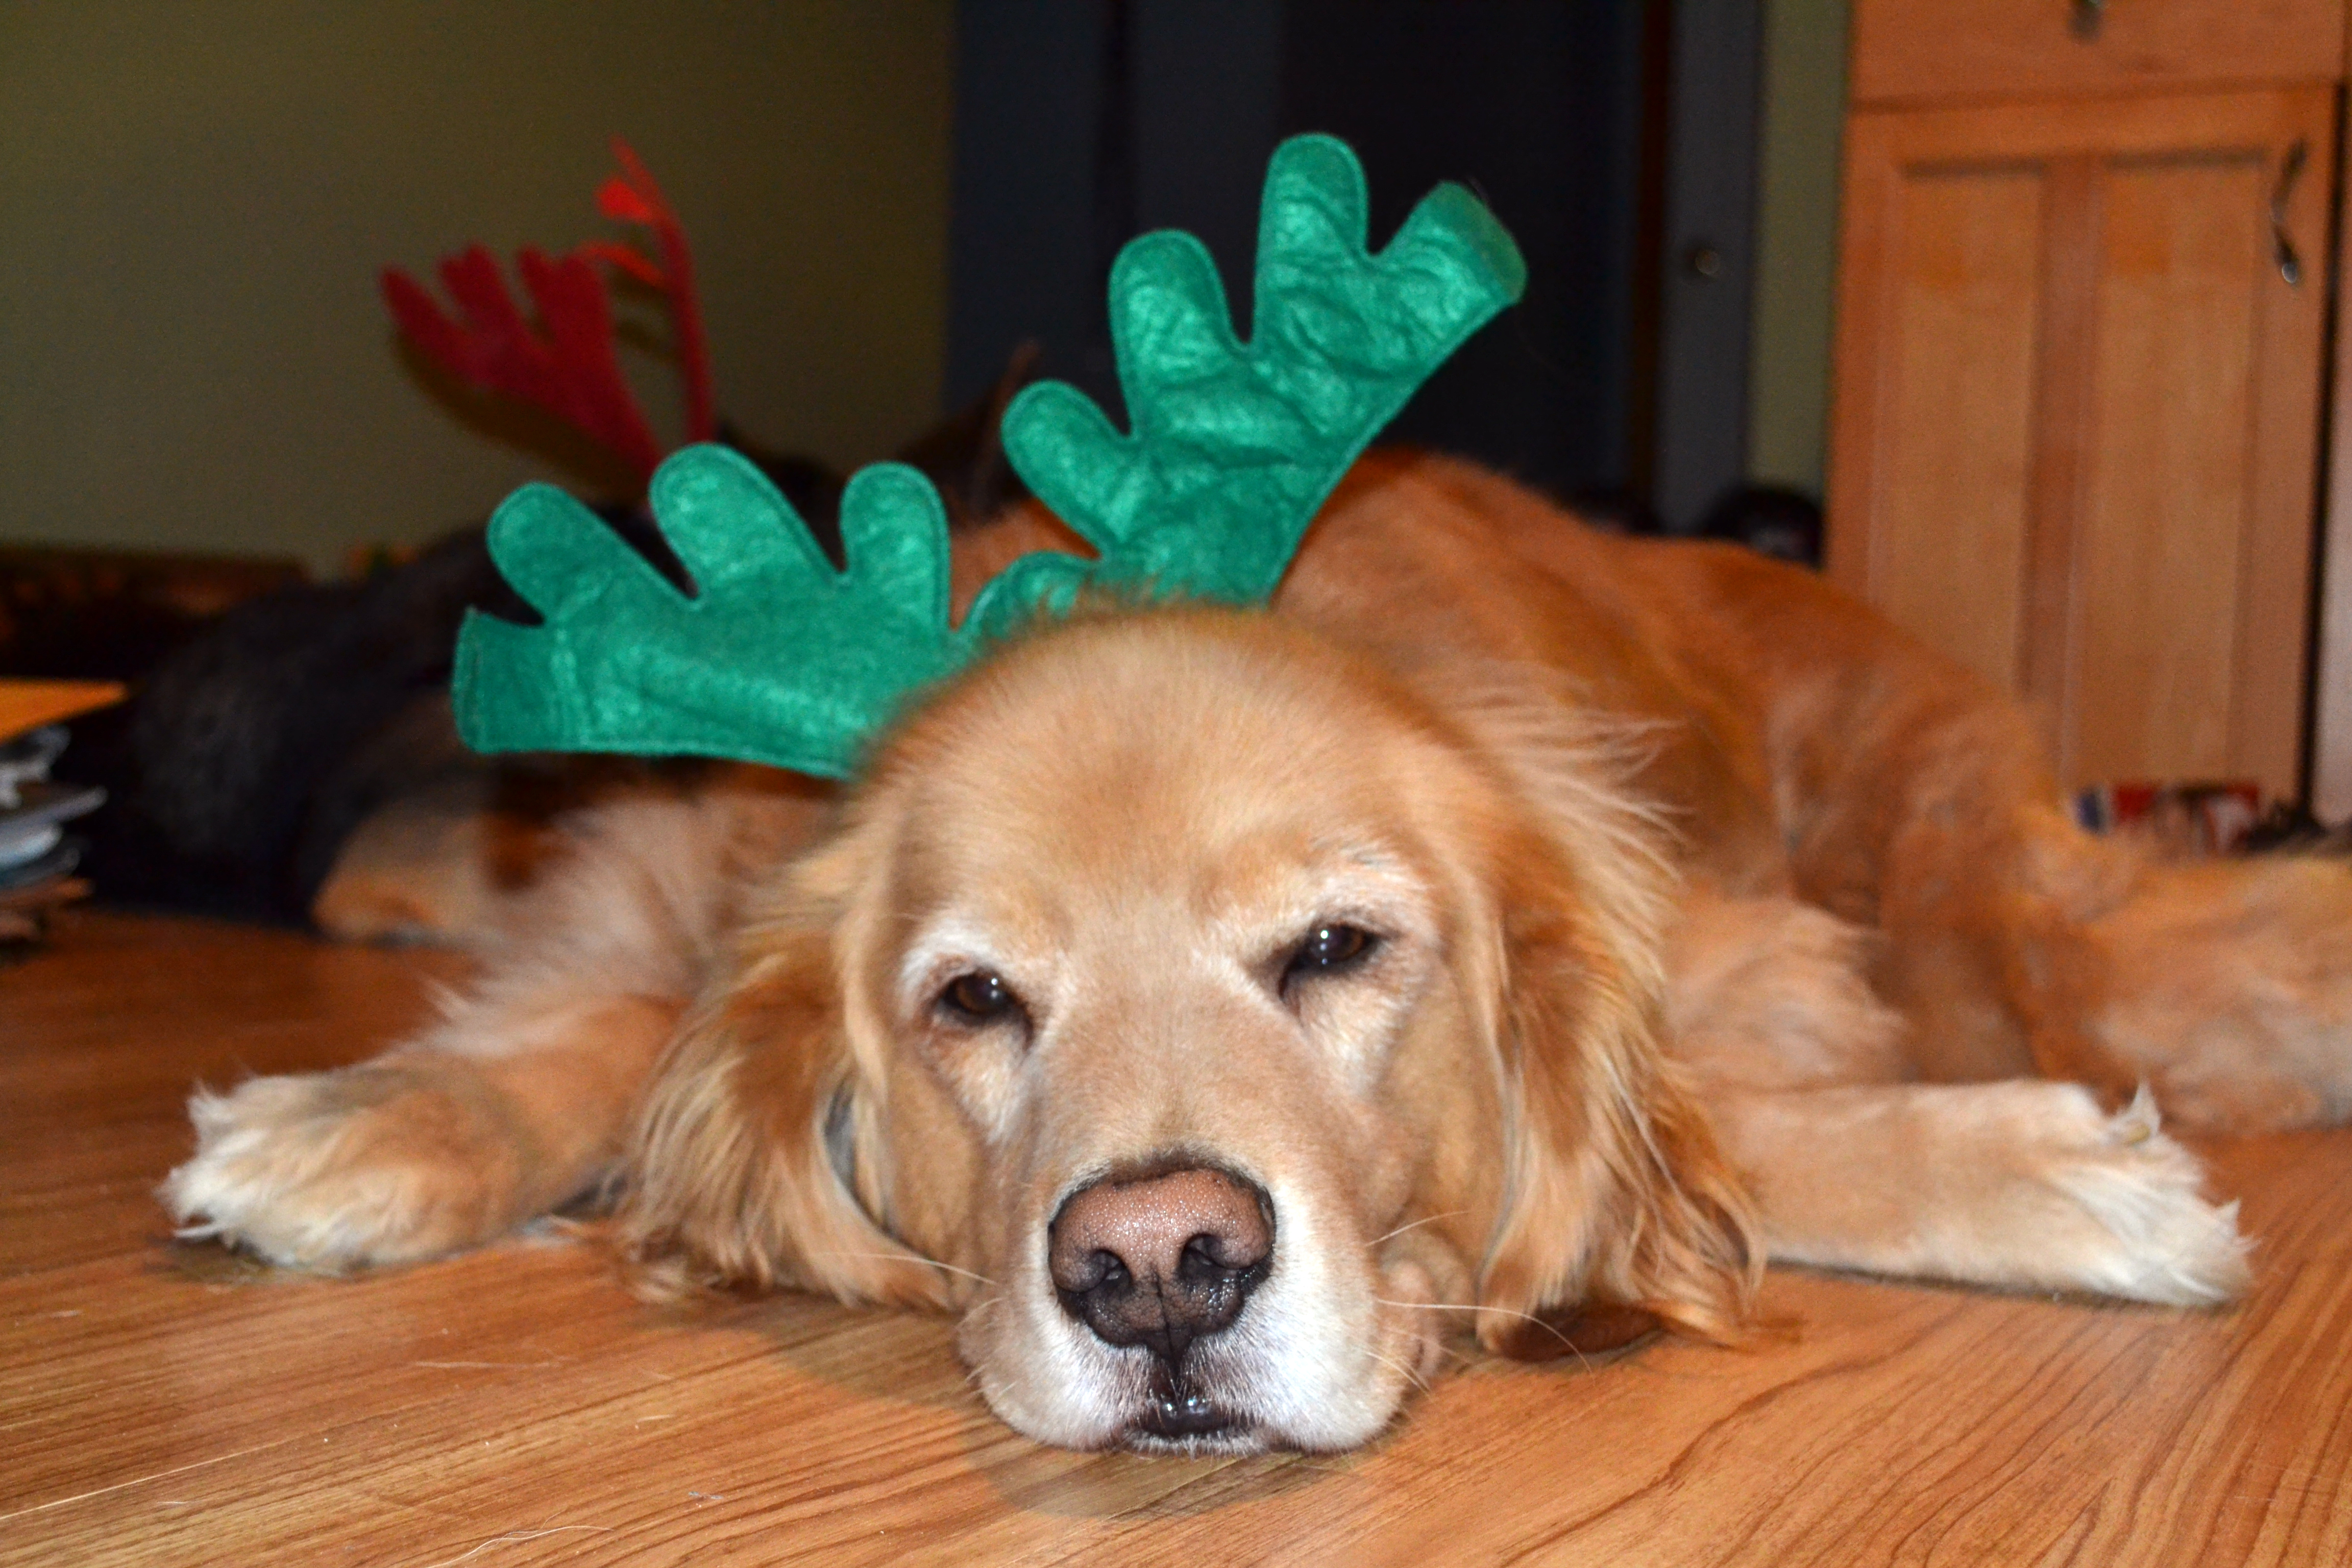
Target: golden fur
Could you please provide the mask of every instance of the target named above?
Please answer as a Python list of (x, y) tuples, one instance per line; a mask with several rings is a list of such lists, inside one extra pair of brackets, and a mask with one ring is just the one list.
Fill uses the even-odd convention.
[[(2352, 877), (2315, 863), (2165, 868), (2075, 830), (2015, 705), (1811, 576), (1728, 547), (1614, 538), (1467, 464), (1393, 454), (1364, 459), (1328, 505), (1268, 614), (1100, 608), (1018, 639), (919, 704), (822, 826), (809, 794), (746, 774), (701, 798), (605, 806), (481, 984), (435, 1032), (362, 1067), (197, 1097), (198, 1151), (165, 1188), (184, 1221), (289, 1263), (338, 1269), (482, 1243), (571, 1194), (620, 1176), (622, 1245), (648, 1287), (782, 1286), (961, 1312), (960, 1344), (996, 1411), (1048, 1442), (1171, 1447), (1139, 1421), (1149, 1358), (1095, 1339), (1056, 1303), (1044, 1237), (1066, 1196), (1104, 1173), (1181, 1157), (1239, 1173), (1269, 1194), (1276, 1262), (1238, 1320), (1195, 1348), (1187, 1373), (1232, 1419), (1192, 1447), (1348, 1447), (1390, 1421), (1453, 1325), (1519, 1356), (1616, 1343), (1654, 1320), (1715, 1340), (1742, 1334), (1764, 1258), (2187, 1304), (2224, 1300), (2243, 1282), (2242, 1243), (2154, 1116), (2235, 1129), (2339, 1121), (2352, 1106)], [(1013, 554), (1068, 537), (1033, 507), (959, 541), (959, 602)], [(1293, 988), (1281, 962), (1307, 928), (1333, 921), (1375, 933), (1369, 961)], [(942, 1007), (941, 986), (985, 969), (1023, 999), (1016, 1020), (976, 1024)]]

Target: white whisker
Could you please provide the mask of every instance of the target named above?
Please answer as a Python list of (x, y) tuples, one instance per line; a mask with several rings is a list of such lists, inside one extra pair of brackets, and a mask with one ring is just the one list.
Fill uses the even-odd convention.
[(1424, 1393), (1428, 1391), (1428, 1385), (1426, 1382), (1403, 1364), (1379, 1352), (1367, 1348), (1364, 1353), (1398, 1372), (1407, 1381)]
[(1539, 1317), (1519, 1310), (1479, 1304), (1467, 1304), (1402, 1301), (1375, 1297), (1375, 1300), (1385, 1305), (1407, 1308), (1425, 1308), (1430, 1310), (1476, 1312), (1489, 1312), (1519, 1319), (1537, 1325), (1554, 1337), (1584, 1365), (1591, 1366), (1589, 1357), (1555, 1325)]
[(1395, 1237), (1418, 1226), (1463, 1215), (1469, 1211), (1458, 1210), (1431, 1215), (1398, 1226), (1391, 1231), (1366, 1243), (1367, 1247), (1376, 1247)]
[(914, 1262), (968, 1278), (985, 1285), (996, 1285), (998, 1281), (971, 1270), (911, 1253), (897, 1254), (847, 1251), (839, 1249), (827, 1249), (813, 1256)]

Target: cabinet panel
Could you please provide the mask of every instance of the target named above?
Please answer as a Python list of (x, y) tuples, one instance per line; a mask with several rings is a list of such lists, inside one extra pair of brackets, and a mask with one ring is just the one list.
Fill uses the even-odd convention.
[(2256, 154), (2136, 162), (2104, 169), (2085, 494), (2078, 523), (2079, 605), (2074, 625), (2064, 770), (2078, 779), (2221, 776), (2229, 772), (2242, 553), (2247, 542), (2252, 461), (2251, 379), (2263, 271), (2259, 214), (2267, 171)]
[(1897, 620), (1998, 682), (2013, 685), (2019, 676), (2026, 529), (2043, 180), (2030, 167), (1936, 169), (1905, 184), (1899, 195), (1889, 271), (1896, 336), (1895, 373), (1884, 449), (1870, 596)]
[(1864, 104), (2156, 90), (2334, 80), (2341, 69), (2345, 26), (2343, 0), (2109, 0), (2099, 5), (2073, 0), (1856, 0), (1853, 16), (1853, 96)]
[[(2294, 792), (2314, 512), (2319, 362), (2334, 122), (2328, 89), (2282, 90), (1853, 113), (1849, 121), (1829, 505), (1831, 572), (1916, 634), (2016, 691), (2039, 709), (2065, 782), (2245, 775), (2278, 795)], [(2281, 237), (2302, 263), (2300, 286), (2281, 276)]]

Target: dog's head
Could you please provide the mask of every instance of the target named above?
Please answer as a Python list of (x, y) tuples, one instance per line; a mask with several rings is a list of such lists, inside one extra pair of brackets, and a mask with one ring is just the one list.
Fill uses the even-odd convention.
[(1341, 1449), (1376, 1435), (1429, 1368), (1446, 1322), (1469, 1318), (1489, 1348), (1537, 1356), (1577, 1342), (1579, 1321), (1642, 1311), (1707, 1335), (1734, 1330), (1753, 1279), (1739, 1195), (1658, 1050), (1660, 872), (1642, 824), (1559, 701), (1444, 691), (1265, 616), (1187, 609), (1082, 618), (1014, 643), (959, 679), (889, 738), (831, 838), (782, 875), (656, 1081), (640, 1129), (624, 1235), (655, 1275), (961, 1308), (961, 1344), (992, 1407), (1024, 1433), (1068, 1447)]

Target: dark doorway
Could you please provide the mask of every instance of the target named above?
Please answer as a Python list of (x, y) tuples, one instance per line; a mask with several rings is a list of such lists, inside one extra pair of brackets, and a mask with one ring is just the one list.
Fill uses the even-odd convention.
[[(1528, 298), (1470, 342), (1409, 405), (1387, 437), (1467, 454), (1563, 495), (1610, 493), (1675, 500), (1669, 524), (1688, 526), (1714, 491), (1737, 481), (1744, 452), (1748, 194), (1752, 172), (1754, 28), (1711, 50), (1676, 49), (1676, 32), (1705, 37), (1707, 0), (1675, 8), (1615, 0), (966, 0), (959, 9), (958, 108), (947, 400), (956, 406), (992, 386), (1018, 342), (1038, 342), (1044, 373), (1074, 381), (1116, 413), (1119, 408), (1103, 301), (1108, 268), (1125, 239), (1154, 227), (1182, 226), (1209, 244), (1245, 331), (1258, 186), (1274, 143), (1297, 131), (1331, 131), (1356, 147), (1370, 177), (1376, 245), (1433, 184), (1452, 178), (1477, 191), (1512, 230), (1530, 265)], [(1699, 229), (1717, 261), (1695, 293), (1687, 264)], [(1706, 74), (1675, 112), (1676, 54)]]

